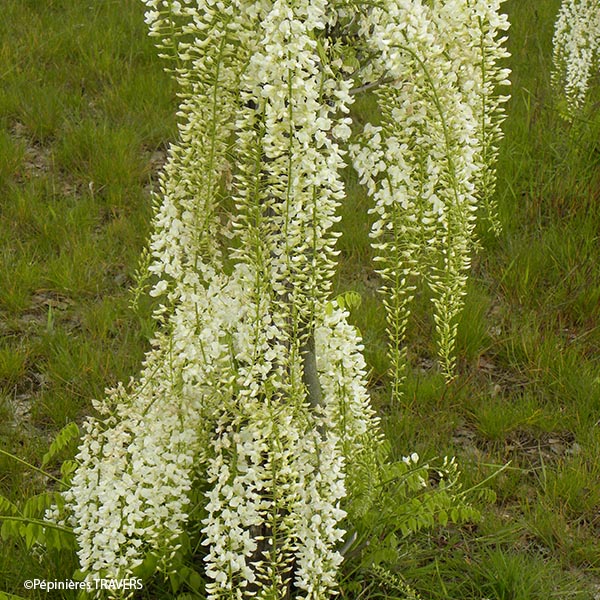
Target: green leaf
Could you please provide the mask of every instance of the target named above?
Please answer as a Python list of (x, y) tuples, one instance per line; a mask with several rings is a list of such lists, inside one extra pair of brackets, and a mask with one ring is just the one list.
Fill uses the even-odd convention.
[(37, 542), (44, 544), (45, 540), (44, 532), (43, 527), (36, 523), (28, 523), (25, 528), (25, 540), (26, 546), (28, 550)]
[(338, 307), (343, 310), (347, 308), (351, 310), (360, 306), (362, 301), (361, 297), (359, 293), (355, 291), (348, 291), (339, 295), (334, 299)]
[(45, 539), (44, 544), (47, 549), (74, 551), (76, 547), (75, 537), (73, 533), (56, 529), (52, 527), (44, 527), (44, 533)]
[(23, 516), (26, 518), (37, 518), (45, 509), (51, 505), (51, 502), (46, 502), (44, 498), (45, 494), (41, 494), (39, 495), (35, 495), (28, 499), (23, 507)]
[(144, 558), (143, 562), (134, 569), (133, 568), (132, 574), (136, 577), (145, 580), (149, 579), (155, 572), (157, 568), (158, 564), (158, 558), (153, 554), (149, 554)]
[(70, 482), (71, 479), (77, 467), (77, 462), (73, 460), (65, 460), (61, 466), (61, 476), (65, 482)]
[(73, 422), (70, 422), (59, 432), (53, 442), (52, 442), (48, 451), (43, 457), (42, 462), (42, 467), (46, 465), (58, 454), (64, 449), (74, 440), (79, 438), (80, 434), (77, 424)]
[(52, 549), (61, 550), (63, 546), (61, 542), (63, 536), (60, 534), (64, 533), (52, 528), (48, 527), (45, 532), (45, 547), (48, 549)]
[(204, 582), (202, 577), (199, 573), (194, 570), (190, 569), (190, 572), (187, 579), (189, 587), (195, 592), (200, 591), (203, 587)]
[(409, 528), (412, 532), (414, 532), (418, 531), (419, 527), (416, 517), (410, 516), (407, 523)]
[(348, 291), (345, 295), (346, 303), (349, 309), (359, 308), (361, 304), (362, 299), (359, 293), (354, 291)]
[(17, 506), (3, 496), (0, 495), (0, 513), (9, 515), (14, 516), (20, 512)]
[(438, 520), (441, 526), (445, 527), (448, 523), (448, 514), (445, 510), (441, 510), (438, 515)]
[(178, 550), (177, 554), (183, 557), (187, 555), (191, 552), (191, 542), (188, 533), (184, 531), (177, 538), (175, 542), (176, 546), (178, 546)]
[(12, 520), (8, 519), (4, 520), (0, 529), (0, 536), (2, 540), (7, 541), (16, 538), (20, 538), (19, 527), (19, 523)]
[(365, 567), (370, 567), (384, 563), (391, 563), (395, 562), (398, 558), (398, 554), (396, 550), (392, 548), (379, 548), (368, 554), (363, 563)]
[(177, 593), (177, 592), (186, 579), (183, 576), (181, 571), (173, 573), (169, 573), (169, 579), (173, 593)]

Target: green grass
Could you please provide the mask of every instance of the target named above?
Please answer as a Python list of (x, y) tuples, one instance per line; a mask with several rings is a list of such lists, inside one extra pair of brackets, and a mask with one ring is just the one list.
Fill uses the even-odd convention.
[[(108, 0), (97, 3), (17, 0), (4, 3), (0, 32), (0, 194), (0, 447), (38, 466), (51, 438), (67, 421), (80, 420), (91, 412), (91, 399), (103, 397), (105, 387), (127, 379), (138, 369), (148, 342), (150, 305), (146, 302), (138, 314), (129, 307), (129, 291), (141, 250), (149, 231), (151, 179), (167, 145), (175, 133), (173, 85), (161, 65), (145, 32), (141, 2)], [(69, 578), (75, 566), (66, 555), (60, 564), (37, 563), (24, 549), (5, 542), (0, 548), (0, 591), (26, 596), (22, 583), (26, 578)], [(0, 455), (0, 492), (15, 501), (46, 488), (47, 482), (22, 465)]]
[[(497, 197), (503, 232), (497, 239), (481, 228), (482, 251), (476, 258), (457, 339), (458, 369), (456, 380), (447, 386), (436, 368), (430, 299), (420, 290), (408, 334), (410, 363), (402, 407), (390, 408), (384, 318), (368, 239), (370, 202), (349, 169), (345, 174), (349, 197), (342, 210), (340, 267), (334, 293), (355, 289), (363, 299), (351, 318), (363, 333), (372, 394), (397, 457), (416, 451), (425, 459), (454, 454), (462, 468), (465, 487), (477, 484), (510, 460), (510, 466), (490, 482), (497, 500), (484, 508), (484, 520), (474, 526), (445, 528), (402, 542), (398, 560), (393, 566), (424, 598), (466, 600), (594, 599), (600, 579), (600, 327), (600, 124), (597, 84), (588, 111), (572, 126), (558, 118), (549, 81), (552, 27), (559, 0), (509, 1), (513, 83), (500, 159)], [(6, 0), (0, 27), (0, 447), (38, 465), (51, 437), (69, 420), (81, 421), (91, 410), (90, 399), (102, 397), (104, 388), (137, 373), (151, 332), (149, 301), (136, 313), (129, 307), (129, 290), (149, 228), (151, 187), (168, 141), (174, 139), (176, 97), (143, 27), (143, 8), (137, 0), (77, 2), (70, 0)], [(47, 597), (25, 592), (21, 584), (26, 578), (69, 579), (74, 564), (38, 564), (22, 547), (0, 546), (0, 590), (28, 598)], [(44, 488), (46, 481), (0, 454), (0, 492), (16, 501)], [(354, 109), (362, 122), (375, 111), (372, 98), (363, 97)]]

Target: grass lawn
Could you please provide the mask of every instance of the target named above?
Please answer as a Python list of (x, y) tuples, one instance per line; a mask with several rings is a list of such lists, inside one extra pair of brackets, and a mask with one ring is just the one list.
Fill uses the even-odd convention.
[[(513, 83), (499, 165), (497, 199), (503, 231), (497, 239), (481, 226), (481, 250), (475, 258), (458, 339), (458, 376), (447, 386), (436, 368), (430, 301), (423, 289), (418, 295), (409, 330), (410, 366), (403, 406), (389, 407), (385, 329), (369, 243), (369, 201), (351, 171), (347, 173), (348, 202), (344, 205), (337, 291), (357, 290), (363, 301), (352, 317), (364, 336), (373, 401), (384, 418), (384, 427), (397, 456), (415, 451), (426, 460), (441, 456), (456, 456), (468, 488), (511, 462), (491, 483), (496, 495), (495, 503), (482, 507), (483, 521), (466, 527), (447, 527), (400, 542), (395, 567), (424, 599), (501, 600), (596, 599), (600, 597), (600, 123), (598, 80), (585, 111), (572, 126), (559, 118), (550, 84), (551, 40), (559, 0), (508, 0), (505, 5), (512, 23), (509, 43)], [(139, 0), (3, 0), (0, 29), (0, 447), (38, 466), (51, 438), (68, 422), (82, 419), (105, 388), (136, 374), (152, 333), (151, 302), (144, 298), (133, 311), (130, 290), (149, 229), (152, 190), (169, 142), (175, 138), (176, 93), (146, 34)], [(0, 591), (27, 598), (63, 598), (22, 588), (25, 579), (68, 579), (76, 566), (35, 561), (23, 546), (0, 542)], [(16, 503), (46, 487), (48, 480), (0, 454), (0, 493)], [(349, 600), (405, 597), (365, 589), (341, 595)], [(374, 104), (364, 97), (355, 109), (365, 119)]]

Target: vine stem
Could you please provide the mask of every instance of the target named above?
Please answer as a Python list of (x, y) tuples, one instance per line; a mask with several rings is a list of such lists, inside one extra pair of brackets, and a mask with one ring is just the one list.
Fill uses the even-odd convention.
[(73, 530), (69, 528), (50, 522), (32, 518), (23, 517), (8, 515), (0, 515), (0, 520), (14, 521), (18, 522), (22, 522), (30, 524), (36, 524), (45, 527), (72, 534)]
[(8, 457), (49, 478), (62, 485), (65, 487), (69, 487), (66, 482), (39, 468), (26, 461), (11, 453), (4, 450), (0, 449), (0, 454)]

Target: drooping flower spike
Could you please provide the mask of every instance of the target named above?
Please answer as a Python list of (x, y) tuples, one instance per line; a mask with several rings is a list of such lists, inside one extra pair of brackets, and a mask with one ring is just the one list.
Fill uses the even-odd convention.
[(563, 0), (556, 20), (553, 40), (554, 68), (552, 74), (552, 79), (555, 87), (564, 93), (567, 108), (562, 112), (567, 119), (572, 120), (575, 114), (583, 107), (587, 94), (590, 78), (593, 72), (598, 70), (600, 63), (600, 2), (596, 0)]
[[(498, 136), (497, 122), (469, 104), (471, 63), (448, 46), (454, 33), (462, 32), (454, 14), (416, 1), (386, 0), (380, 6), (318, 0), (144, 0), (148, 27), (180, 88), (179, 141), (170, 147), (156, 202), (147, 271), (155, 281), (150, 293), (163, 303), (156, 312), (157, 333), (138, 378), (109, 392), (87, 423), (71, 488), (65, 494), (68, 519), (78, 536), (80, 565), (87, 578), (131, 576), (151, 556), (167, 574), (191, 520), (202, 538), (208, 599), (279, 598), (325, 599), (335, 594), (346, 515), (358, 510), (353, 491), (378, 452), (382, 436), (368, 398), (362, 343), (345, 310), (330, 297), (336, 259), (334, 228), (338, 207), (343, 198), (344, 144), (351, 134), (349, 110), (355, 90), (380, 82), (383, 127), (367, 127), (353, 160), (376, 201), (374, 236), (383, 263), (397, 380), (402, 366), (403, 304), (410, 300), (412, 278), (424, 271), (436, 292), (436, 313), (449, 368), (455, 318), (466, 275), (484, 141)], [(481, 26), (480, 45), (494, 49), (498, 24)], [(500, 70), (476, 84), (490, 96)], [(494, 14), (496, 3), (472, 2)]]
[(373, 212), (376, 216), (371, 233), (383, 284), (384, 300), (387, 310), (395, 398), (400, 398), (407, 359), (405, 333), (418, 278), (424, 279), (433, 291), (434, 317), (442, 369), (448, 380), (454, 376), (457, 319), (462, 309), (468, 270), (475, 242), (475, 221), (480, 207), (487, 208), (496, 223), (491, 199), (495, 186), (495, 163), (502, 119), (501, 104), (507, 97), (498, 96), (497, 86), (507, 83), (508, 71), (500, 65), (507, 55), (502, 34), (508, 27), (507, 18), (499, 12), (501, 0), (460, 0), (426, 3), (419, 0), (388, 0), (364, 15), (360, 31), (379, 52), (375, 71), (381, 82), (377, 90), (382, 121), (377, 126), (367, 123), (357, 143), (351, 147), (354, 165), (375, 202)]

